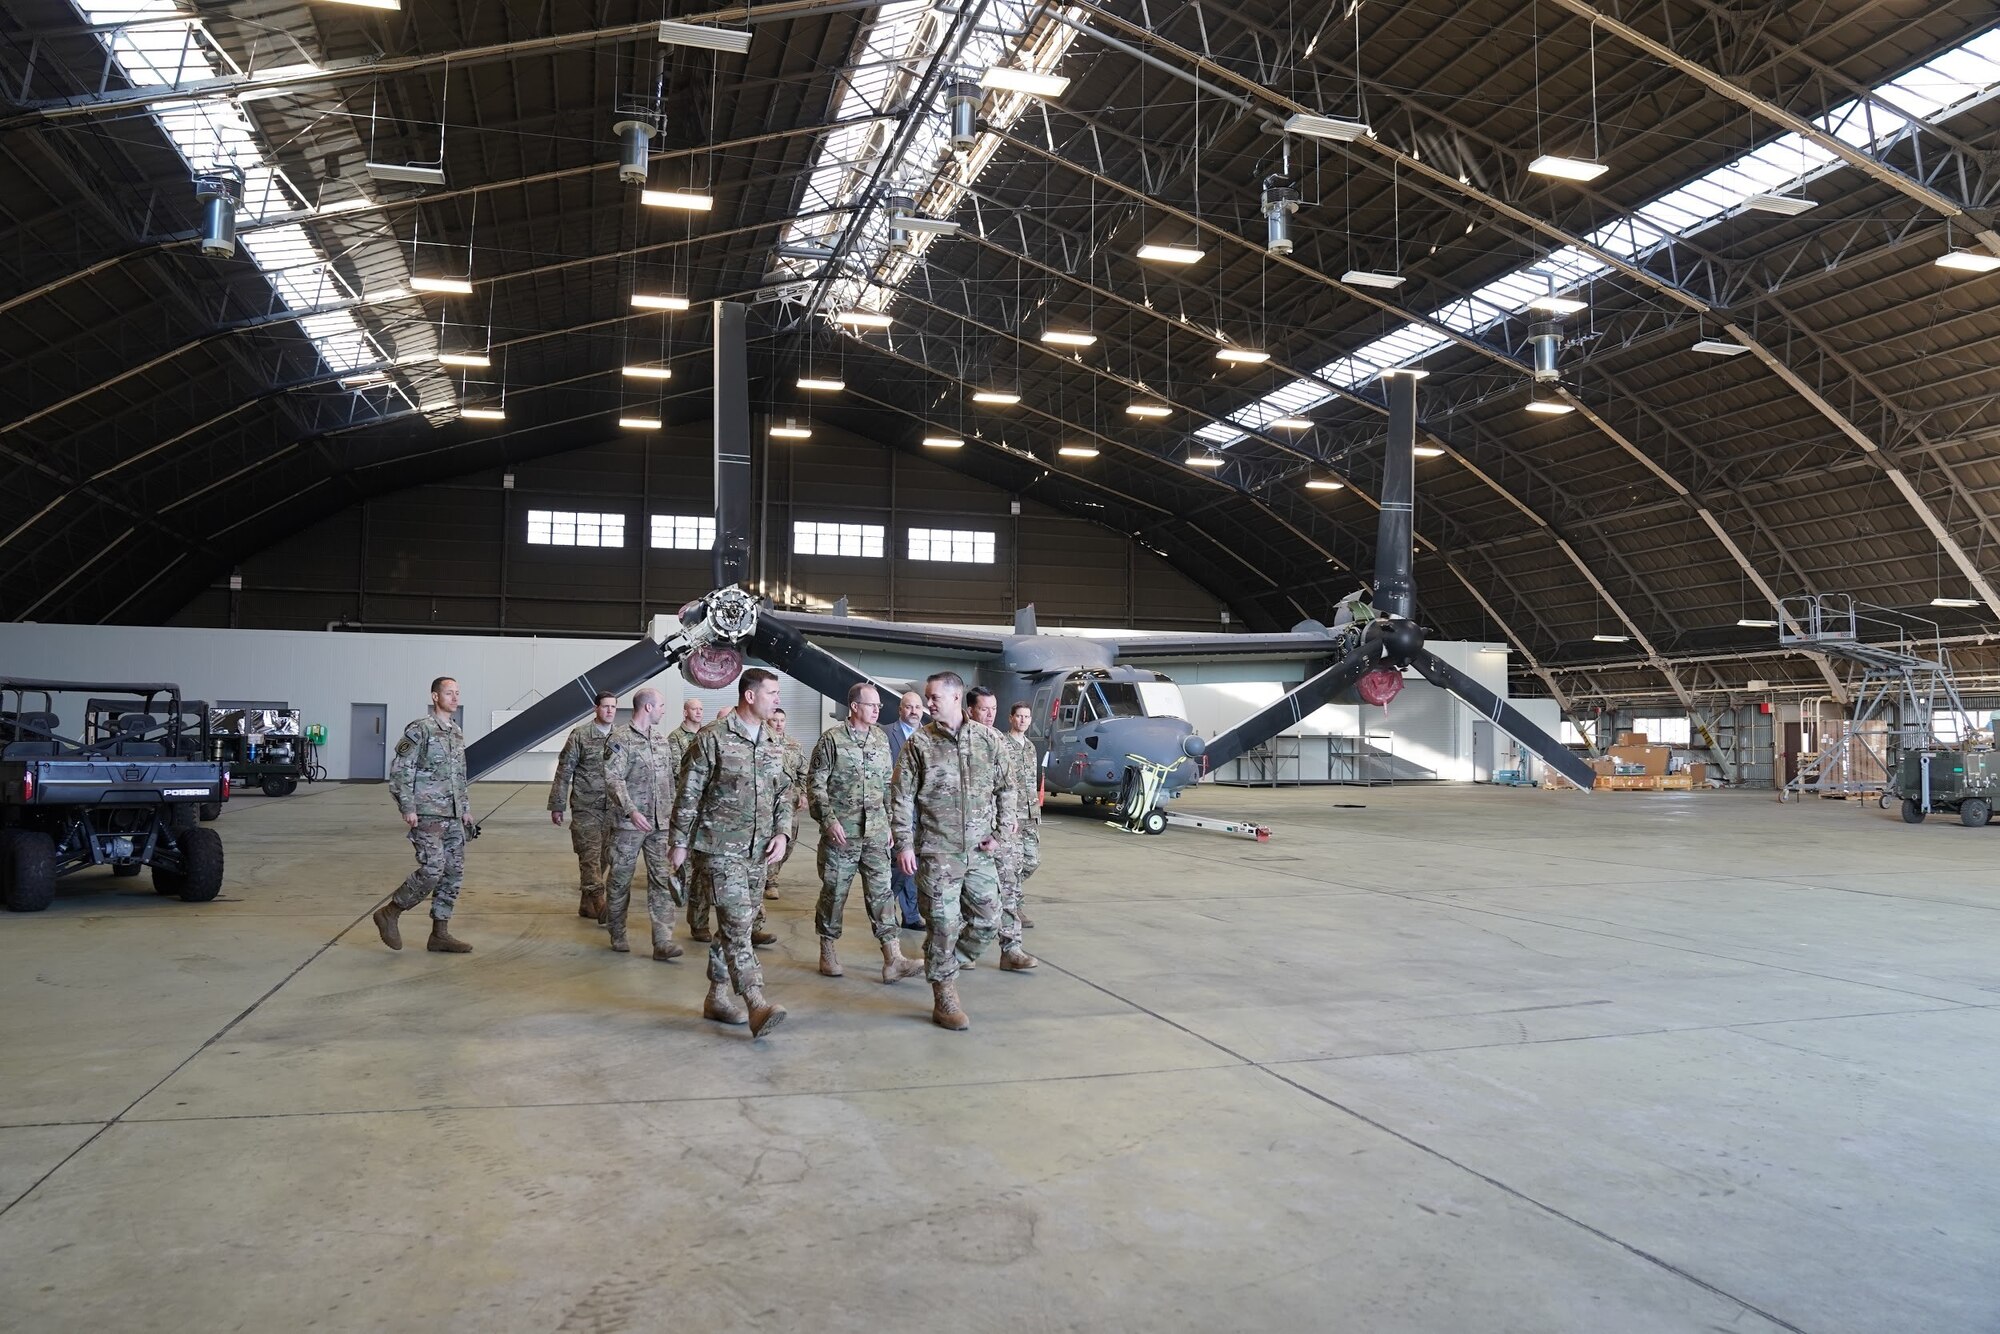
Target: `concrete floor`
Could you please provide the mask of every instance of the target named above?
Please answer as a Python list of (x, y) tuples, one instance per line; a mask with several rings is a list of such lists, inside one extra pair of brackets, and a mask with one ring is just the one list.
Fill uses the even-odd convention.
[(1033, 900), (1038, 973), (967, 975), (968, 1035), (933, 1029), (923, 985), (872, 980), (857, 893), (847, 979), (817, 977), (805, 860), (794, 865), (765, 966), (792, 1020), (760, 1044), (699, 1019), (700, 967), (614, 954), (573, 912), (573, 863), (535, 788), (489, 784), (458, 925), (478, 951), (465, 958), (383, 950), (364, 918), (410, 860), (382, 789), (347, 786), (233, 801), (222, 823), (230, 870), (223, 900), (202, 907), (154, 897), (147, 881), (77, 876), (48, 913), (0, 919), (0, 1329), (29, 1330), (958, 1330), (1935, 1331), (2000, 1329), (2000, 888), (2000, 833), (1744, 794), (1575, 795), (1465, 788), (1197, 793), (1189, 808), (1257, 815), (1279, 831), (1267, 845), (1193, 833), (1125, 838), (1069, 812), (1051, 818)]

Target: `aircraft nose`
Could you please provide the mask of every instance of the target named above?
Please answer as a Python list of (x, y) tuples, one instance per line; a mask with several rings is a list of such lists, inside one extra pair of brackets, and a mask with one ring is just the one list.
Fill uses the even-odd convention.
[(1198, 735), (1191, 731), (1181, 739), (1181, 751), (1188, 758), (1197, 760), (1205, 751), (1205, 741)]

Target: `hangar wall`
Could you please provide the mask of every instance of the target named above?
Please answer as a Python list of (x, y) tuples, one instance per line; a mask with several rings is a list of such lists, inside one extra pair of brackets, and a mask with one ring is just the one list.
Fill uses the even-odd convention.
[[(655, 612), (672, 610), (710, 588), (710, 552), (650, 547), (650, 515), (713, 516), (711, 450), (705, 422), (628, 437), (512, 465), (513, 486), (500, 468), (359, 502), (242, 562), (239, 590), (219, 582), (171, 618), (174, 625), (317, 630), (336, 620), (381, 628), (631, 635)], [(777, 601), (821, 608), (846, 595), (857, 615), (1008, 624), (1016, 606), (1033, 601), (1044, 626), (1103, 625), (1185, 630), (1221, 629), (1224, 603), (1127, 535), (1050, 509), (920, 457), (821, 424), (810, 445), (759, 447), (753, 508), (765, 535), (752, 543), (753, 575)], [(529, 544), (528, 511), (538, 509), (622, 514), (624, 544), (614, 549)], [(793, 521), (880, 525), (889, 551), (880, 559), (794, 554)], [(993, 564), (952, 564), (908, 559), (908, 530), (913, 527), (991, 532)]]

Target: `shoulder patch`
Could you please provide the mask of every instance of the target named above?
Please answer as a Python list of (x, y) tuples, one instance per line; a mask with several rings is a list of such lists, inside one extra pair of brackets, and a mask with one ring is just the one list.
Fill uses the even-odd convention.
[(408, 754), (414, 748), (415, 744), (410, 738), (406, 737), (397, 743), (396, 754), (400, 756)]

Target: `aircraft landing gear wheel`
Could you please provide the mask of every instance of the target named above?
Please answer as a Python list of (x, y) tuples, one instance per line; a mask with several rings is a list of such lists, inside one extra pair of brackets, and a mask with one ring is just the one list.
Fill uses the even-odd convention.
[(1901, 807), (1901, 817), (1904, 823), (1911, 824), (1920, 824), (1926, 819), (1926, 813), (1915, 798), (1904, 798)]
[(1887, 793), (1878, 793), (1878, 809), (1886, 809), (1888, 804), (1889, 797)]
[(1962, 825), (1972, 828), (1982, 827), (1988, 824), (1992, 816), (1992, 807), (1986, 799), (1970, 798), (1962, 803), (1959, 810), (1959, 817)]
[(1156, 808), (1147, 812), (1141, 822), (1141, 828), (1146, 835), (1157, 835), (1163, 833), (1168, 826), (1167, 815), (1161, 810)]

